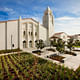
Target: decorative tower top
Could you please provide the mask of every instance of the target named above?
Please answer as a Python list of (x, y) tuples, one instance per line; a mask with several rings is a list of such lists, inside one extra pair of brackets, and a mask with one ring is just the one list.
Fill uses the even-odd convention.
[(44, 11), (44, 15), (50, 15), (48, 14), (52, 15), (52, 12), (49, 6), (48, 6), (45, 12)]
[(54, 33), (54, 19), (53, 14), (50, 8), (48, 6), (44, 13), (43, 20), (43, 24), (47, 29), (47, 38), (49, 39)]

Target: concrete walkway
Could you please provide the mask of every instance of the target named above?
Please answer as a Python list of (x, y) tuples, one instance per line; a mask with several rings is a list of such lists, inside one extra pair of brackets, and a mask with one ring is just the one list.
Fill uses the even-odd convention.
[(41, 55), (39, 55), (32, 53), (32, 51), (33, 50), (35, 49), (26, 49), (23, 51), (29, 52), (33, 54), (34, 55), (35, 55), (42, 58), (52, 61), (54, 63), (56, 63), (60, 65), (64, 65), (64, 66), (69, 68), (75, 70), (80, 66), (80, 52), (76, 52), (77, 56), (73, 56), (68, 54), (59, 54), (64, 57), (66, 57), (64, 59), (64, 63), (61, 63), (58, 61), (47, 58), (47, 56), (51, 55), (52, 54), (58, 54), (58, 52), (53, 52), (44, 50), (44, 53), (41, 53)]
[(65, 64), (65, 66), (75, 70), (80, 66), (80, 54), (76, 55), (78, 56), (71, 56), (69, 59), (65, 60), (64, 66)]

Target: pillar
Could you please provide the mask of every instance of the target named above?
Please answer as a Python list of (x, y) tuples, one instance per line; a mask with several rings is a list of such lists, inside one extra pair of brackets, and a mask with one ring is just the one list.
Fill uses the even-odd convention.
[(29, 24), (27, 22), (26, 27), (26, 47), (29, 48), (29, 30), (28, 32), (29, 28)]
[(35, 38), (34, 40), (35, 36), (35, 26), (33, 22), (32, 27), (32, 46), (34, 49), (35, 45)]

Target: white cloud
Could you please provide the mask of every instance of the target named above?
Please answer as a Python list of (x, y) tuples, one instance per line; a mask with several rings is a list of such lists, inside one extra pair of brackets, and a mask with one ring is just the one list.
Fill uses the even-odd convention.
[(52, 10), (56, 12), (56, 14), (61, 14), (59, 15), (64, 14), (65, 15), (67, 13), (72, 14), (78, 16), (80, 16), (80, 0), (63, 0), (57, 1), (59, 0), (54, 0), (54, 5), (52, 7), (54, 6), (56, 9), (52, 8), (54, 9)]
[(16, 12), (11, 8), (3, 7), (5, 8), (0, 8), (0, 11), (3, 11), (8, 13), (9, 14), (14, 14)]
[(34, 15), (22, 15), (24, 14), (21, 15), (23, 19), (24, 18), (32, 18), (41, 23), (42, 25), (42, 18), (43, 14), (41, 13), (34, 13)]
[(72, 17), (68, 17), (64, 16), (65, 17), (56, 18), (55, 20), (55, 24), (54, 22), (55, 26), (55, 32), (58, 32), (63, 31), (69, 34), (75, 34), (80, 33), (80, 17), (76, 18)]

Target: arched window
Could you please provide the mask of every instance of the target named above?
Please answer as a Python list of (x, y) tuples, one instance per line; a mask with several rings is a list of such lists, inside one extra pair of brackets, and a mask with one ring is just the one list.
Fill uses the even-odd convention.
[(35, 48), (37, 45), (37, 40), (35, 40)]
[(26, 41), (24, 39), (23, 44), (23, 48), (26, 48)]
[(29, 41), (29, 47), (32, 47), (32, 41)]

